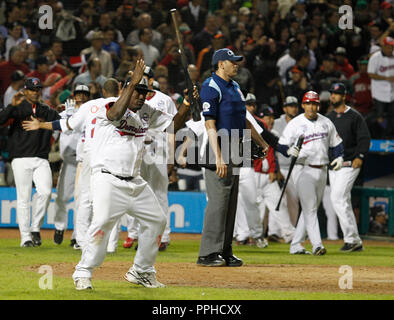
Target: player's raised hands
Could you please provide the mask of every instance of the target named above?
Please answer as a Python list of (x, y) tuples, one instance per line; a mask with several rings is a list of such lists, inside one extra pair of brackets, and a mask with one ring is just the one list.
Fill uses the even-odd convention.
[(143, 59), (138, 59), (140, 60), (137, 60), (135, 68), (132, 75), (130, 83), (133, 85), (137, 85), (141, 80), (143, 76), (144, 72), (146, 66)]
[[(188, 93), (188, 89), (185, 89), (184, 92), (184, 104), (186, 101), (186, 105), (189, 105), (190, 103), (190, 101)], [(197, 88), (198, 87), (194, 85), (193, 88), (193, 95), (194, 99), (199, 99), (199, 93)]]
[(22, 122), (22, 126), (24, 130), (29, 131), (37, 130), (40, 129), (40, 121), (32, 116), (31, 117), (31, 121), (26, 120)]

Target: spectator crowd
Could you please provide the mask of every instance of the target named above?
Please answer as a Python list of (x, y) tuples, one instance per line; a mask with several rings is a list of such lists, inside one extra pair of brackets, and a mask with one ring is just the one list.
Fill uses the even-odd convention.
[[(272, 108), (275, 118), (282, 116), (286, 96), (295, 96), (299, 102), (306, 91), (313, 90), (319, 93), (322, 104), (321, 113), (325, 114), (330, 111), (328, 91), (332, 83), (341, 82), (347, 87), (347, 103), (365, 116), (373, 139), (394, 138), (394, 41), (393, 0), (344, 0), (250, 0), (86, 0), (82, 1), (4, 0), (0, 2), (0, 108), (5, 108), (23, 85), (26, 77), (37, 77), (43, 84), (42, 99), (51, 107), (57, 110), (69, 97), (77, 84), (88, 85), (92, 99), (101, 97), (103, 84), (110, 77), (125, 81), (129, 70), (133, 69), (138, 58), (143, 57), (146, 64), (153, 68), (157, 89), (172, 97), (178, 106), (182, 99), (185, 80), (170, 14), (171, 8), (177, 8), (177, 16), (192, 79), (198, 87), (212, 73), (211, 58), (216, 49), (226, 47), (245, 57), (234, 80), (238, 82), (245, 97), (251, 92), (257, 100), (256, 115), (268, 107)], [(341, 30), (339, 8), (342, 4), (352, 7), (352, 29)], [(52, 9), (52, 29), (41, 29), (38, 22), (42, 17), (38, 8), (48, 4)], [(0, 129), (0, 150), (3, 161), (7, 163), (7, 126)], [(56, 156), (56, 141), (52, 147), (52, 168), (59, 168), (60, 158)], [(5, 185), (11, 183), (0, 177), (0, 184)], [(382, 71), (381, 60), (385, 65)]]

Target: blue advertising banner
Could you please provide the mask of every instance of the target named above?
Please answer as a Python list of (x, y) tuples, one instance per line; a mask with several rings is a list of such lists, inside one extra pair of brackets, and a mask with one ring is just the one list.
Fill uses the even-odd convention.
[(394, 140), (371, 140), (370, 149), (369, 151), (372, 152), (378, 152), (393, 153), (394, 151)]
[[(169, 202), (170, 224), (171, 232), (177, 233), (202, 233), (204, 211), (207, 202), (205, 193), (191, 192), (169, 192), (168, 196)], [(0, 227), (18, 227), (16, 213), (17, 202), (16, 199), (16, 188), (0, 187)], [(42, 229), (54, 229), (56, 189), (53, 189), (52, 196)], [(74, 202), (73, 199), (67, 204), (68, 220), (67, 226), (69, 230), (73, 230)], [(125, 216), (121, 218), (122, 226), (122, 230), (126, 231), (127, 221)], [(36, 196), (35, 188), (33, 189), (32, 196), (32, 208), (35, 208)]]

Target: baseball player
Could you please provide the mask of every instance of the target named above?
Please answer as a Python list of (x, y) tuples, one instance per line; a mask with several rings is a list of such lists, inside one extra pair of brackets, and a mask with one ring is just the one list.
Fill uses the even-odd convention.
[(104, 83), (103, 92), (105, 98), (101, 98), (89, 101), (81, 106), (78, 111), (68, 118), (53, 122), (40, 122), (36, 120), (30, 121), (24, 121), (22, 125), (25, 130), (35, 130), (39, 129), (56, 130), (60, 130), (65, 133), (73, 131), (79, 133), (81, 136), (78, 143), (76, 151), (76, 159), (78, 163), (75, 184), (75, 208), (74, 227), (76, 235), (76, 241), (72, 244), (75, 249), (80, 249), (85, 243), (85, 237), (91, 221), (92, 209), (90, 191), (90, 184), (91, 170), (90, 163), (91, 141), (94, 135), (95, 117), (100, 108), (106, 108), (104, 102), (108, 103), (116, 101), (119, 90), (119, 84), (117, 80), (113, 79), (109, 79)]
[(301, 245), (305, 238), (306, 232), (311, 242), (314, 255), (323, 255), (327, 252), (322, 243), (317, 216), (317, 210), (321, 201), (326, 183), (326, 171), (329, 160), (329, 150), (332, 154), (334, 159), (330, 164), (334, 170), (338, 170), (342, 167), (343, 159), (343, 149), (342, 140), (337, 132), (333, 123), (327, 118), (317, 113), (320, 106), (319, 95), (313, 91), (308, 91), (304, 96), (302, 102), (303, 113), (294, 118), (288, 123), (281, 136), (279, 142), (279, 147), (287, 146), (295, 144), (299, 137), (303, 134), (304, 138), (303, 146), (299, 152), (298, 157), (291, 176), (297, 188), (297, 194), (300, 200), (302, 210), (290, 248), (290, 254), (311, 254)]
[(351, 202), (351, 190), (359, 172), (369, 148), (370, 142), (370, 134), (364, 119), (360, 113), (345, 104), (346, 87), (341, 83), (334, 83), (330, 89), (331, 94), (330, 99), (330, 104), (335, 108), (327, 116), (334, 124), (340, 136), (343, 140), (344, 150), (344, 162), (341, 170), (329, 170), (329, 175), (332, 205), (338, 217), (339, 221), (344, 237), (344, 244), (340, 251), (347, 252), (359, 251), (363, 250), (362, 242), (358, 233), (358, 229)]
[(152, 189), (140, 175), (140, 167), (143, 155), (144, 143), (148, 129), (165, 130), (173, 123), (172, 131), (176, 132), (185, 122), (189, 104), (186, 100), (175, 117), (159, 110), (155, 109), (144, 103), (147, 93), (151, 91), (146, 84), (146, 80), (143, 76), (145, 65), (143, 60), (138, 60), (131, 80), (117, 101), (107, 104), (105, 109), (101, 108), (97, 113), (94, 134), (92, 141), (92, 155), (91, 159), (92, 175), (91, 182), (94, 215), (88, 231), (86, 246), (82, 249), (82, 257), (75, 269), (73, 276), (74, 282), (77, 290), (92, 289), (91, 279), (94, 268), (100, 266), (106, 256), (106, 249), (110, 231), (119, 218), (125, 213), (132, 215), (137, 219), (140, 225), (139, 234), (139, 249), (135, 257), (133, 265), (124, 276), (127, 281), (150, 288), (165, 287), (156, 278), (154, 264), (163, 232), (167, 221), (166, 215)]
[[(175, 136), (166, 132), (158, 132), (157, 130), (149, 129), (145, 141), (146, 152), (144, 156), (144, 160), (141, 165), (141, 175), (144, 180), (147, 181), (157, 197), (164, 211), (167, 215), (167, 224), (161, 240), (159, 251), (164, 251), (170, 243), (170, 216), (168, 212), (168, 173), (167, 164), (170, 157), (170, 150), (174, 150), (175, 140)], [(144, 76), (148, 82), (148, 87), (153, 91), (147, 94), (145, 103), (155, 109), (165, 112), (174, 116), (177, 112), (176, 106), (171, 97), (157, 90), (153, 90), (154, 75), (153, 70), (147, 66), (144, 72)], [(138, 238), (138, 222), (128, 215), (128, 236), (123, 245), (126, 248), (130, 248)]]
[[(63, 161), (57, 185), (57, 197), (55, 203), (55, 213), (56, 211), (54, 222), (55, 226), (54, 243), (59, 245), (63, 242), (64, 231), (66, 228), (66, 222), (67, 218), (66, 205), (71, 199), (74, 193), (76, 171), (77, 167), (76, 153), (77, 145), (81, 134), (74, 132), (61, 132), (59, 139), (60, 154)], [(88, 101), (90, 95), (90, 91), (88, 87), (84, 85), (77, 85), (73, 91), (74, 100), (68, 99), (65, 104), (66, 110), (60, 114), (63, 119), (65, 119), (69, 117), (78, 110), (81, 105)], [(76, 238), (73, 234), (72, 239)]]
[[(285, 100), (283, 107), (284, 114), (274, 121), (273, 131), (277, 133), (280, 136), (289, 122), (298, 115), (298, 99), (293, 96), (288, 96)], [(290, 217), (291, 221), (294, 227), (296, 225), (299, 214), (299, 200), (297, 197), (296, 187), (290, 179), (287, 185), (285, 193), (287, 203), (287, 207)], [(280, 180), (284, 180), (287, 176), (291, 160), (283, 155), (279, 152), (275, 152), (277, 157), (280, 171), (278, 173)]]
[[(38, 78), (27, 78), (25, 82), (23, 90), (15, 94), (10, 105), (0, 112), (0, 125), (10, 124), (9, 137), (10, 159), (16, 185), (17, 195), (17, 216), (19, 228), (21, 236), (21, 247), (26, 247), (41, 246), (40, 228), (43, 222), (50, 201), (52, 190), (52, 174), (48, 160), (48, 156), (50, 149), (51, 133), (43, 130), (35, 132), (27, 132), (22, 129), (22, 122), (26, 119), (34, 117), (49, 121), (60, 119), (59, 113), (40, 102), (41, 96), (42, 84)], [(34, 182), (37, 192), (37, 200), (35, 208), (30, 219), (30, 207), (32, 187), (32, 182)]]

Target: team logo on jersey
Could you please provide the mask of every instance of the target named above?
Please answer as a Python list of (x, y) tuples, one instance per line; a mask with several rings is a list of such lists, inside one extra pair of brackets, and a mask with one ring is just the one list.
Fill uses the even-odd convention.
[(144, 113), (141, 118), (143, 121), (148, 122), (149, 120), (149, 114), (148, 113)]
[(203, 112), (209, 112), (210, 108), (210, 104), (208, 102), (204, 102), (202, 106), (203, 108)]
[(99, 107), (95, 105), (91, 107), (91, 113), (96, 113), (99, 109)]

